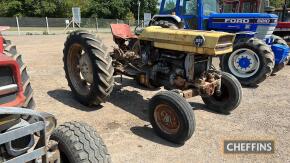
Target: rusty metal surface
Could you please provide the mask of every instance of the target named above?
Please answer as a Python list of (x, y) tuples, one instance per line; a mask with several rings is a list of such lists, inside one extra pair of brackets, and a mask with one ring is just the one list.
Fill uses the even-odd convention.
[(47, 147), (47, 157), (48, 163), (60, 163), (61, 161), (60, 156), (60, 152), (58, 148), (58, 143), (56, 141), (50, 140)]
[(188, 90), (182, 91), (182, 96), (186, 99), (199, 95), (199, 93), (197, 89), (190, 89)]

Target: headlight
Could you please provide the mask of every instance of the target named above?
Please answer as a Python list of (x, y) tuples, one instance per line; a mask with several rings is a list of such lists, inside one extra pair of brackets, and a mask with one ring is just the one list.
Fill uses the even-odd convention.
[(57, 120), (56, 119), (52, 114), (46, 113), (40, 113), (45, 120), (46, 135), (51, 135), (51, 134), (55, 128), (57, 124)]

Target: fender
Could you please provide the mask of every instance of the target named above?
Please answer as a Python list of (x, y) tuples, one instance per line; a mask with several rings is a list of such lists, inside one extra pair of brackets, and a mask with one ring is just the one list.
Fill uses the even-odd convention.
[(150, 22), (149, 21), (149, 25), (150, 25), (155, 21), (159, 19), (169, 19), (174, 21), (178, 23), (177, 24), (181, 23), (182, 21), (182, 20), (179, 16), (175, 15), (154, 15)]
[(243, 31), (235, 33), (236, 35), (236, 41), (242, 38), (250, 38), (254, 37), (257, 32), (247, 31)]

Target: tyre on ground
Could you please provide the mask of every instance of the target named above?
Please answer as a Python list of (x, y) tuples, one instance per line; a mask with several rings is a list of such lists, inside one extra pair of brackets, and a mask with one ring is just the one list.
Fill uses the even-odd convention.
[(24, 63), (22, 57), (22, 55), (17, 52), (16, 46), (12, 44), (10, 40), (5, 40), (4, 38), (4, 55), (5, 55), (12, 58), (18, 63), (20, 70), (21, 79), (24, 93), (25, 99), (25, 101), (23, 105), (18, 107), (22, 107), (30, 109), (35, 109), (36, 106), (35, 101), (33, 95), (33, 90), (31, 86), (30, 78), (27, 71), (27, 67)]
[(150, 101), (149, 104), (149, 119), (152, 126), (156, 133), (161, 137), (173, 143), (182, 144), (186, 141), (193, 135), (195, 128), (195, 121), (191, 106), (185, 99), (175, 92), (169, 91), (158, 92)]
[(228, 114), (239, 106), (242, 98), (242, 88), (240, 83), (234, 76), (230, 74), (225, 72), (221, 72), (221, 90), (220, 94), (215, 92), (212, 96), (206, 97), (202, 97), (202, 99), (209, 109), (220, 113)]
[(89, 106), (94, 105), (98, 105), (103, 102), (105, 102), (107, 98), (113, 90), (114, 82), (114, 69), (112, 65), (112, 59), (101, 39), (95, 37), (95, 35), (91, 34), (86, 31), (75, 31), (70, 34), (67, 38), (63, 52), (64, 54), (63, 60), (65, 73), (68, 84), (77, 100), (83, 104)]
[[(286, 59), (281, 63), (280, 64), (276, 64), (274, 68), (272, 73), (274, 74), (275, 73), (279, 71), (285, 67), (289, 62), (290, 58), (289, 54)], [(274, 44), (279, 44), (285, 46), (289, 47), (288, 46), (288, 45), (286, 41), (282, 38), (278, 36), (274, 35), (272, 35), (273, 43)]]
[(60, 153), (61, 158), (61, 162), (70, 163), (111, 163), (111, 158), (108, 152), (107, 148), (102, 139), (97, 133), (95, 129), (84, 123), (76, 122), (68, 122), (61, 125), (53, 131), (52, 135), (51, 135), (50, 139), (58, 142), (58, 146)]
[(242, 85), (247, 86), (255, 86), (264, 81), (268, 77), (270, 76), (273, 70), (274, 66), (274, 54), (268, 45), (261, 40), (254, 38), (248, 39), (242, 39), (237, 41), (234, 46), (232, 53), (225, 55), (220, 58), (220, 64), (221, 70), (229, 73), (235, 76), (239, 80)]

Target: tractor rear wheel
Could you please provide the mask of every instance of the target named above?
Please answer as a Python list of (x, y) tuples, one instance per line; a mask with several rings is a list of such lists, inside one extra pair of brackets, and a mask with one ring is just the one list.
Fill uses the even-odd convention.
[(51, 140), (58, 142), (58, 148), (60, 152), (61, 162), (68, 163), (84, 163), (82, 162), (91, 163), (111, 163), (111, 158), (108, 152), (107, 148), (102, 139), (97, 133), (95, 129), (84, 123), (76, 122), (68, 122), (61, 125), (53, 131), (51, 136)]
[(151, 124), (153, 128), (159, 136), (167, 140), (178, 144), (182, 144), (192, 136), (195, 128), (195, 123), (192, 108), (188, 102), (182, 97), (178, 94), (174, 92), (170, 91), (164, 91), (157, 94), (150, 100), (149, 105), (149, 119)]
[(9, 57), (13, 58), (18, 64), (20, 68), (20, 72), (22, 83), (25, 99), (25, 101), (23, 105), (19, 107), (22, 107), (30, 109), (35, 109), (36, 106), (35, 101), (33, 97), (33, 90), (31, 86), (30, 79), (30, 78), (27, 72), (27, 67), (24, 63), (22, 57), (22, 55), (18, 53), (17, 52), (16, 46), (12, 44), (10, 40), (4, 40), (4, 54)]
[[(281, 63), (276, 65), (275, 66), (272, 73), (274, 74), (275, 73), (279, 71), (285, 67), (289, 62), (290, 58), (289, 54), (286, 59)], [(285, 46), (289, 47), (288, 46), (288, 45), (286, 41), (282, 38), (278, 36), (274, 35), (272, 35), (273, 40), (273, 44), (279, 44)]]
[(63, 52), (64, 54), (63, 60), (64, 64), (64, 68), (69, 87), (70, 87), (75, 97), (83, 104), (89, 106), (94, 105), (98, 105), (103, 102), (105, 102), (107, 97), (109, 96), (113, 89), (114, 83), (114, 76), (113, 78), (114, 69), (112, 65), (112, 59), (106, 48), (101, 40), (97, 38), (92, 34), (85, 31), (75, 31), (70, 34), (67, 38)]
[(222, 113), (227, 114), (229, 113), (238, 107), (241, 101), (242, 97), (242, 89), (241, 85), (237, 79), (232, 75), (228, 73), (222, 72), (221, 75), (222, 75), (221, 80), (221, 93), (219, 94), (213, 93), (215, 94), (209, 97), (202, 97), (202, 99), (209, 109)]
[(178, 29), (179, 29), (178, 25), (174, 22), (169, 20), (157, 20), (159, 21), (154, 21), (152, 25), (157, 26), (161, 26), (163, 28)]
[(225, 55), (221, 58), (220, 66), (222, 70), (231, 74), (235, 76), (239, 80), (242, 85), (247, 86), (255, 86), (262, 82), (271, 75), (274, 65), (274, 55), (271, 49), (262, 41), (256, 38), (249, 38), (251, 39), (237, 41), (234, 46), (233, 53)]

